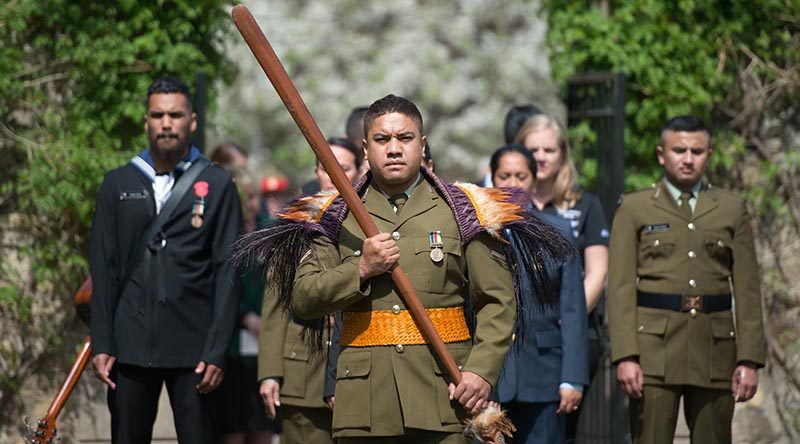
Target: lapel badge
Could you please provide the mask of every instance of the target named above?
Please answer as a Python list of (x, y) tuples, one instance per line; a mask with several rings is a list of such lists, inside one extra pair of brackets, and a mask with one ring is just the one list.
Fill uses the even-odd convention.
[(203, 217), (205, 206), (205, 197), (208, 193), (208, 183), (205, 181), (199, 181), (193, 184), (194, 191), (196, 198), (192, 210), (191, 226), (197, 229), (201, 228), (203, 224)]
[(444, 257), (443, 250), (442, 251), (443, 243), (442, 236), (440, 230), (434, 230), (429, 232), (429, 242), (431, 250), (430, 257), (433, 262), (438, 263), (442, 261)]

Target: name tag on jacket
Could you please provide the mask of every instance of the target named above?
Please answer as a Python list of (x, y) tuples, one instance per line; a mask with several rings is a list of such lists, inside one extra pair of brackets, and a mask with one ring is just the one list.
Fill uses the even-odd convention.
[(663, 223), (665, 224), (648, 225), (644, 227), (644, 233), (647, 234), (665, 232), (669, 231), (670, 227), (671, 226), (667, 223)]
[(121, 201), (130, 200), (141, 200), (146, 199), (147, 195), (146, 191), (128, 191), (120, 193), (119, 198)]

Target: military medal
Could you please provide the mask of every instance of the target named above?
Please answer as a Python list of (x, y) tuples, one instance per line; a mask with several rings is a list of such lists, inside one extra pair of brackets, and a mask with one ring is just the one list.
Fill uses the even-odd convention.
[(442, 251), (443, 243), (440, 229), (435, 231), (429, 231), (429, 242), (431, 250), (430, 257), (433, 262), (438, 263), (442, 261), (444, 257), (443, 250)]
[(203, 217), (205, 206), (205, 197), (208, 193), (208, 183), (205, 181), (200, 181), (193, 184), (194, 192), (196, 197), (192, 211), (191, 226), (197, 229), (201, 228), (203, 224)]

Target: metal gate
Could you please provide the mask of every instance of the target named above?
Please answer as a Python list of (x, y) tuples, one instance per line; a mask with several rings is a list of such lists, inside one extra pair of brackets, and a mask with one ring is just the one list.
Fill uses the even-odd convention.
[[(582, 151), (581, 158), (596, 158), (597, 165), (594, 189), (588, 184), (587, 188), (599, 196), (609, 227), (612, 221), (617, 202), (624, 189), (624, 125), (625, 79), (622, 73), (594, 73), (573, 76), (569, 79), (566, 102), (568, 110), (568, 126), (572, 127), (587, 122), (594, 135), (594, 143)], [(586, 394), (578, 430), (577, 442), (587, 444), (620, 444), (628, 442), (628, 418), (626, 397), (617, 384), (615, 372), (610, 361), (610, 348), (607, 331), (607, 320), (605, 316), (605, 295), (601, 295), (600, 303), (595, 311), (600, 323), (600, 340), (605, 344), (604, 353), (589, 390)]]

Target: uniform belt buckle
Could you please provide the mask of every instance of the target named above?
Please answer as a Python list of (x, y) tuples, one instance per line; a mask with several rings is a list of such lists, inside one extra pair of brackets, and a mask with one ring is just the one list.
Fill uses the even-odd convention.
[(703, 295), (688, 294), (684, 294), (682, 298), (682, 311), (687, 312), (692, 310), (703, 311)]

